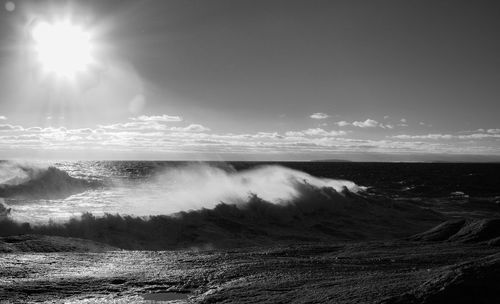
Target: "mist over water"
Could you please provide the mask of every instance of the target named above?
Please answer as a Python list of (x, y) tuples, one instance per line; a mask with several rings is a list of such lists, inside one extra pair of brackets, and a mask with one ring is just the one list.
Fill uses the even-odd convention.
[(45, 170), (49, 167), (41, 163), (26, 163), (6, 161), (4, 162), (0, 162), (0, 185), (15, 185), (20, 184), (34, 178), (44, 170)]
[(263, 200), (277, 204), (289, 202), (301, 196), (298, 184), (308, 184), (317, 188), (330, 187), (340, 192), (345, 189), (352, 191), (357, 191), (361, 188), (352, 182), (340, 180), (317, 178), (303, 172), (275, 165), (269, 165), (239, 172), (229, 172), (220, 168), (207, 165), (189, 165), (185, 167), (168, 170), (154, 179), (158, 185), (165, 185), (164, 199), (170, 203), (163, 206), (165, 212), (171, 211), (173, 206), (178, 211), (188, 209), (212, 208), (217, 204), (221, 202), (236, 204), (246, 202), (251, 194), (255, 194)]
[[(247, 203), (250, 196), (255, 195), (264, 200), (276, 204), (286, 204), (302, 196), (302, 186), (306, 185), (318, 188), (328, 187), (340, 192), (347, 190), (355, 192), (363, 188), (349, 181), (315, 177), (304, 172), (277, 165), (264, 165), (245, 170), (238, 171), (229, 165), (217, 165), (202, 163), (194, 163), (171, 166), (167, 165), (147, 167), (137, 163), (107, 166), (102, 163), (93, 163), (85, 165), (78, 163), (56, 163), (57, 168), (45, 165), (27, 165), (16, 163), (2, 163), (2, 186), (6, 204), (12, 209), (11, 218), (20, 221), (44, 223), (50, 220), (63, 221), (86, 212), (101, 215), (105, 213), (140, 216), (172, 214), (178, 212), (206, 208), (210, 209), (221, 203), (241, 205)], [(11, 187), (15, 180), (15, 188)], [(37, 174), (28, 174), (32, 171)]]

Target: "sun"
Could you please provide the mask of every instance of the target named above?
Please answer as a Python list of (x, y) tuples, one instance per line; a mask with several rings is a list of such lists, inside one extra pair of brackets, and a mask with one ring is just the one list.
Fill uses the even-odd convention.
[(85, 71), (92, 62), (91, 51), (92, 47), (90, 33), (81, 28), (68, 22), (61, 22), (52, 24), (43, 22), (38, 24), (33, 28), (32, 35), (34, 42), (34, 49), (38, 60), (43, 70), (61, 77), (72, 78), (78, 73)]

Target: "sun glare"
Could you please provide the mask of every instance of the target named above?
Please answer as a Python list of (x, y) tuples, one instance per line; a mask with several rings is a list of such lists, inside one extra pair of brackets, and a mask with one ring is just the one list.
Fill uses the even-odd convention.
[(35, 50), (39, 61), (44, 71), (55, 74), (58, 76), (71, 78), (79, 72), (85, 71), (92, 62), (90, 34), (81, 28), (68, 22), (64, 22), (52, 24), (43, 22), (35, 26), (32, 33), (35, 45)]

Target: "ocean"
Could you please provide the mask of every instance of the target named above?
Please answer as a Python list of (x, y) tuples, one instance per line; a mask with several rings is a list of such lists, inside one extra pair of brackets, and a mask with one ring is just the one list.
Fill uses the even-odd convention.
[(204, 208), (212, 208), (219, 203), (242, 203), (251, 193), (275, 203), (284, 202), (298, 195), (294, 183), (307, 182), (325, 186), (331, 183), (338, 190), (343, 186), (370, 194), (376, 194), (393, 198), (436, 198), (453, 200), (478, 198), (500, 202), (500, 164), (464, 163), (366, 163), (344, 162), (183, 162), (161, 161), (90, 161), (39, 163), (17, 163), (3, 161), (0, 165), (0, 196), (12, 210), (12, 217), (18, 220), (31, 222), (68, 219), (86, 212), (95, 214), (114, 213), (141, 216), (165, 214)]
[[(24, 163), (3, 161), (0, 165), (0, 195), (5, 217), (20, 227), (3, 229), (21, 233), (42, 232), (35, 229), (49, 229), (48, 234), (89, 238), (128, 248), (167, 248), (195, 244), (212, 244), (224, 241), (221, 246), (264, 244), (275, 241), (311, 241), (337, 239), (346, 240), (405, 236), (425, 230), (447, 218), (460, 217), (479, 217), (497, 212), (500, 207), (500, 164), (442, 163), (367, 163), (345, 162), (182, 162), (160, 161), (88, 161), (41, 163)], [(162, 244), (141, 234), (133, 236), (131, 230), (156, 232), (158, 238), (167, 240)], [(121, 238), (108, 241), (110, 235), (128, 234), (132, 240), (141, 240), (142, 246)], [(82, 227), (90, 224), (96, 227), (98, 221), (102, 227), (91, 233)]]

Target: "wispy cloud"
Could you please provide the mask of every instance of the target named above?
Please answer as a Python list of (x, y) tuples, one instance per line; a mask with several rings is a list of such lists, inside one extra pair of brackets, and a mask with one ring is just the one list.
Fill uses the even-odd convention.
[(310, 115), (310, 118), (320, 120), (325, 119), (330, 117), (329, 115), (325, 113), (318, 112), (316, 113), (312, 113), (314, 114)]
[(0, 124), (0, 131), (22, 131), (25, 129), (22, 127), (17, 125), (5, 124)]
[[(179, 122), (183, 120), (181, 116), (168, 116), (170, 115), (165, 115), (153, 116), (149, 116), (143, 115), (136, 117), (131, 117), (128, 119), (132, 121), (122, 123), (118, 123), (107, 125), (99, 125), (100, 128), (104, 129), (120, 131), (145, 131), (149, 130), (162, 131), (166, 131), (175, 129), (175, 127), (168, 127), (166, 123), (173, 122)], [(209, 130), (201, 125), (195, 125), (185, 127), (183, 128), (191, 128), (191, 130), (197, 129), (198, 130)], [(189, 129), (182, 129), (183, 127), (178, 127), (179, 129), (185, 131)]]
[(210, 129), (199, 124), (191, 124), (191, 125), (184, 127), (173, 127), (168, 129), (172, 131), (189, 132), (203, 132), (210, 131)]
[(352, 124), (346, 121), (338, 121), (340, 122), (336, 122), (335, 124), (341, 127), (347, 126)]
[(496, 133), (476, 133), (464, 135), (457, 134), (457, 135), (452, 134), (448, 134), (432, 133), (434, 134), (414, 135), (401, 134), (399, 135), (391, 136), (392, 138), (403, 139), (422, 139), (439, 140), (443, 139), (447, 140), (452, 139), (466, 140), (475, 139), (500, 138), (500, 134)]
[(156, 115), (151, 116), (143, 115), (136, 117), (130, 118), (131, 120), (136, 121), (141, 121), (145, 122), (149, 121), (166, 122), (179, 122), (183, 120), (182, 117), (178, 116), (173, 116), (167, 115), (163, 114), (165, 115), (154, 116)]
[(353, 126), (363, 128), (372, 128), (379, 127), (385, 129), (393, 129), (395, 125), (381, 123), (375, 120), (371, 119), (367, 119), (364, 121), (353, 121), (355, 122), (340, 121), (335, 123), (338, 127)]
[(99, 129), (100, 128), (108, 130), (123, 131), (136, 131), (157, 130), (155, 131), (167, 130), (167, 126), (158, 122), (153, 120), (154, 121), (136, 121), (123, 123), (119, 123), (107, 125), (99, 125)]
[(351, 124), (357, 127), (364, 128), (373, 128), (379, 126), (379, 122), (375, 120), (369, 119), (364, 120), (366, 121), (355, 121)]
[[(189, 153), (279, 153), (296, 154), (305, 153), (310, 156), (316, 153), (349, 152), (410, 153), (483, 153), (500, 154), (500, 149), (496, 143), (500, 138), (500, 129), (484, 129), (470, 133), (445, 134), (438, 133), (417, 135), (403, 134), (391, 136), (376, 133), (368, 139), (365, 132), (358, 134), (356, 130), (347, 131), (322, 128), (313, 128), (283, 131), (265, 130), (247, 133), (226, 133), (216, 132), (201, 124), (197, 123), (175, 126), (169, 125), (169, 122), (153, 120), (130, 120), (129, 121), (97, 126), (93, 128), (33, 127), (5, 124), (0, 125), (0, 155), (6, 151), (62, 151), (125, 151), (137, 153), (162, 152)], [(390, 128), (386, 125), (371, 119), (356, 123), (366, 128)]]
[(291, 137), (316, 136), (324, 136), (331, 137), (342, 136), (348, 134), (344, 131), (337, 131), (335, 130), (327, 131), (321, 128), (311, 128), (306, 130), (298, 131), (289, 131), (284, 134)]
[(2, 115), (0, 115), (0, 120), (7, 120), (7, 117)]

